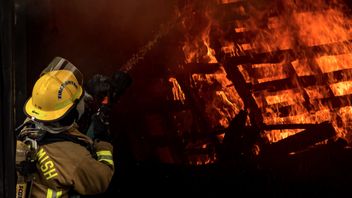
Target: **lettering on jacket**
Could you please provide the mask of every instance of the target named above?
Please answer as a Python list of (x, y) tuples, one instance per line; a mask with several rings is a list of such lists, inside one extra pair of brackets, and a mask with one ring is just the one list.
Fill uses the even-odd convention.
[(36, 155), (38, 160), (38, 165), (39, 163), (40, 170), (46, 179), (47, 180), (51, 179), (58, 176), (58, 174), (56, 171), (55, 166), (53, 162), (49, 157), (43, 148), (41, 148), (37, 153)]

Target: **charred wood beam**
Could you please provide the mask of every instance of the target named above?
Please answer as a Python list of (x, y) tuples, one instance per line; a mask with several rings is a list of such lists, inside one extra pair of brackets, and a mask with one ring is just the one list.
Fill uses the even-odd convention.
[[(304, 105), (298, 104), (293, 105), (283, 106), (280, 104), (272, 104), (274, 105), (270, 105), (263, 107), (263, 111), (264, 115), (270, 116), (274, 116), (270, 114), (271, 113), (266, 114), (264, 109), (266, 108), (271, 109), (276, 112), (277, 116), (280, 117), (287, 117), (292, 116), (299, 115), (310, 110), (306, 109), (303, 109)], [(293, 114), (293, 112), (297, 112), (297, 111), (301, 110), (302, 113), (298, 114)]]
[[(313, 107), (317, 104), (322, 105), (327, 107), (331, 110), (330, 111), (334, 112), (340, 108), (350, 106), (352, 102), (352, 94), (348, 94), (350, 95), (339, 96), (335, 96), (326, 98), (311, 100), (311, 103)], [(275, 104), (273, 105), (269, 105), (262, 108), (269, 108), (277, 110), (277, 113), (279, 117), (283, 117), (294, 116), (292, 114), (297, 106), (295, 105), (286, 106), (282, 106), (279, 104)], [(301, 114), (296, 114), (299, 115)]]
[[(268, 125), (264, 124), (259, 126), (255, 129), (262, 131), (267, 130), (267, 131), (274, 130), (296, 129), (311, 129), (316, 128), (318, 124), (304, 123), (306, 124), (276, 124)], [(227, 133), (229, 129), (227, 128), (222, 128), (220, 129), (216, 129), (212, 131), (201, 133), (192, 134), (192, 138), (194, 138), (198, 140), (210, 143), (216, 143), (216, 136), (218, 135), (225, 134)], [(191, 139), (186, 137), (185, 136), (185, 140), (188, 141)], [(160, 142), (165, 141), (162, 139), (158, 139), (161, 140), (157, 142)], [(252, 128), (250, 127), (245, 127), (248, 128)]]
[(281, 156), (285, 156), (289, 154), (289, 153), (301, 151), (310, 147), (317, 143), (321, 142), (327, 139), (334, 137), (337, 134), (331, 123), (325, 122), (320, 124), (316, 125), (310, 127), (304, 131), (288, 137), (275, 143), (270, 144), (263, 148), (262, 153), (263, 157)]
[(330, 108), (330, 110), (336, 111), (334, 110), (339, 109), (343, 107), (350, 106), (351, 104), (352, 98), (352, 94), (348, 94), (350, 95), (339, 96), (335, 96), (335, 97), (319, 99), (320, 100), (315, 100), (315, 101), (311, 103), (314, 103), (321, 104)]
[[(352, 102), (352, 94), (348, 94), (350, 95), (338, 96), (334, 96), (321, 99), (310, 100), (313, 107), (320, 105), (327, 107), (333, 112), (343, 107), (350, 106)], [(282, 106), (279, 104), (275, 104), (273, 105), (269, 105), (262, 108), (267, 108), (274, 109), (278, 111), (279, 117), (284, 117), (293, 116), (291, 112), (295, 112), (295, 110), (299, 104), (287, 106)], [(307, 111), (309, 111), (308, 108)]]
[(258, 129), (263, 130), (276, 130), (293, 129), (306, 129), (316, 127), (317, 124), (278, 124), (276, 125), (263, 125)]
[(303, 48), (303, 54), (306, 53), (312, 53), (312, 52), (317, 55), (337, 55), (346, 53), (350, 53), (350, 50), (346, 51), (346, 49), (351, 49), (352, 47), (352, 40), (344, 40), (346, 41), (337, 42), (326, 44), (314, 46)]
[(295, 112), (297, 106), (295, 105), (277, 107), (280, 105), (269, 105), (271, 106), (267, 108), (274, 108), (276, 109), (278, 114), (279, 114), (278, 117), (283, 117), (294, 116), (296, 115), (291, 112)]
[[(289, 64), (284, 64), (278, 63), (280, 64), (274, 64), (269, 66), (257, 67), (252, 68), (252, 74), (251, 76), (256, 79), (268, 78), (282, 75), (286, 75), (289, 73), (294, 73), (295, 71)], [(291, 70), (293, 69), (293, 71)]]
[(251, 89), (255, 92), (264, 91), (264, 90), (270, 92), (275, 92), (289, 89), (293, 89), (297, 88), (295, 84), (294, 82), (293, 84), (292, 78), (287, 78), (283, 79), (272, 81), (262, 83), (251, 85)]
[(292, 60), (291, 61), (295, 60), (295, 53), (291, 50), (281, 50), (277, 51), (268, 53), (248, 53), (247, 55), (243, 56), (235, 56), (225, 55), (225, 59), (227, 63), (232, 65), (249, 64), (271, 63), (279, 63), (283, 61), (284, 60), (288, 61)]
[(308, 76), (298, 76), (297, 78), (293, 78), (291, 77), (283, 79), (266, 82), (257, 84), (251, 85), (251, 88), (255, 91), (261, 91), (265, 90), (270, 92), (274, 92), (289, 89), (293, 89), (297, 88), (297, 82), (301, 87), (318, 86), (327, 86), (334, 83), (345, 81), (351, 81), (352, 79), (352, 69), (344, 69), (342, 70), (320, 74)]
[[(312, 64), (309, 64), (307, 69), (309, 69), (315, 73), (313, 78), (315, 82), (310, 82), (310, 84), (305, 81), (305, 76), (297, 77), (296, 79), (300, 86), (303, 91), (303, 87), (307, 87), (309, 86), (314, 87), (319, 90), (323, 93), (324, 97), (332, 97), (335, 95), (334, 94), (329, 84), (336, 82), (336, 81), (335, 77), (342, 81), (341, 74), (344, 75), (343, 73), (349, 74), (347, 73), (352, 72), (352, 70), (346, 70), (348, 69), (336, 71), (324, 73), (319, 65), (319, 64), (316, 59), (312, 59), (310, 60)], [(317, 81), (321, 83), (320, 87), (316, 87)], [(306, 99), (307, 102), (310, 99)], [(306, 95), (308, 91), (309, 90), (307, 90)], [(345, 76), (348, 77), (348, 75)]]
[(323, 73), (322, 76), (316, 76), (318, 75), (312, 76), (305, 76), (299, 77), (299, 79), (303, 85), (308, 86), (319, 85), (323, 85), (326, 83), (331, 84), (344, 81), (348, 81), (352, 80), (352, 68), (350, 69), (345, 69), (331, 72), (327, 73)]
[(295, 80), (292, 82), (296, 82), (297, 85), (300, 92), (304, 99), (304, 102), (301, 104), (309, 111), (313, 109), (313, 108), (309, 101), (310, 100), (309, 96), (299, 80), (296, 80), (300, 78), (299, 77), (295, 71), (295, 70), (292, 64), (290, 63), (286, 65), (289, 76), (293, 76), (291, 77)]
[[(276, 130), (295, 129), (309, 129), (313, 128), (317, 126), (317, 124), (306, 123), (304, 124), (276, 124), (268, 125), (264, 124), (259, 126), (256, 129), (261, 131), (266, 130)], [(219, 128), (221, 129), (216, 129), (212, 131), (202, 133), (194, 134), (193, 133), (193, 137), (199, 140), (210, 142), (216, 142), (216, 136), (218, 135), (225, 134), (227, 133), (229, 129), (227, 128)], [(244, 127), (247, 128), (251, 128), (249, 127)]]
[(238, 67), (231, 64), (224, 64), (225, 68), (226, 69), (228, 78), (232, 81), (235, 88), (244, 103), (245, 107), (245, 109), (249, 109), (251, 110), (249, 116), (251, 120), (252, 125), (255, 126), (262, 125), (263, 123), (263, 118), (261, 112), (252, 95), (250, 88), (246, 82), (243, 76), (239, 70)]

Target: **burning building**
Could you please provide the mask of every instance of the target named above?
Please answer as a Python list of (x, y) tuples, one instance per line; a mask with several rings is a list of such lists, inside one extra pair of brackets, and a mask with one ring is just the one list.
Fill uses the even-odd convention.
[[(171, 113), (176, 121), (191, 117), (193, 123), (178, 122), (176, 129), (186, 148), (198, 153), (207, 153), (206, 156), (190, 153), (188, 164), (204, 164), (216, 162), (216, 145), (221, 143), (231, 122), (241, 110), (247, 111), (246, 127), (257, 129), (259, 140), (266, 142), (263, 148), (281, 145), (279, 150), (283, 149), (292, 154), (316, 144), (324, 144), (329, 140), (333, 142), (340, 139), (348, 145), (350, 141), (349, 122), (350, 98), (349, 79), (351, 51), (349, 42), (351, 34), (350, 20), (348, 7), (343, 2), (337, 1), (330, 2), (320, 1), (309, 3), (301, 1), (275, 1), (268, 3), (261, 1), (187, 1), (179, 13), (181, 20), (181, 31), (184, 36), (182, 47), (184, 54), (184, 62), (177, 66), (180, 71), (170, 73), (170, 80), (172, 84), (173, 100), (179, 102), (183, 108)], [(284, 145), (279, 142), (284, 139), (288, 144)], [(187, 103), (191, 103), (191, 108), (187, 108)]]

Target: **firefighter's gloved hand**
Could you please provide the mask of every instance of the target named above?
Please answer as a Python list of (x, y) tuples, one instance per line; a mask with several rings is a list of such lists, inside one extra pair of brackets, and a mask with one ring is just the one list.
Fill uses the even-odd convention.
[(117, 71), (119, 72), (114, 73), (111, 78), (100, 74), (95, 74), (88, 82), (86, 86), (86, 91), (95, 98), (99, 101), (102, 101), (107, 95), (112, 102), (116, 101), (125, 91), (131, 84), (132, 83), (132, 79), (128, 73), (121, 71)]
[(102, 100), (104, 97), (109, 95), (111, 88), (112, 90), (110, 79), (109, 77), (100, 74), (96, 74), (87, 82), (86, 86), (86, 90), (89, 94), (93, 96), (93, 98), (98, 99), (98, 101)]
[(110, 111), (111, 111), (109, 107), (105, 105), (102, 105), (97, 113), (92, 116), (93, 133), (93, 139), (105, 141), (110, 142), (112, 140), (109, 128), (110, 128)]
[(132, 79), (130, 75), (128, 73), (121, 71), (117, 71), (119, 72), (114, 73), (111, 80), (112, 84), (112, 85), (114, 89), (112, 97), (112, 98), (116, 99), (114, 98), (121, 96), (125, 91), (132, 83)]
[(111, 80), (109, 77), (99, 74), (96, 74), (87, 82), (86, 87), (86, 91), (96, 99), (99, 101), (103, 100), (104, 97), (109, 96), (112, 89)]

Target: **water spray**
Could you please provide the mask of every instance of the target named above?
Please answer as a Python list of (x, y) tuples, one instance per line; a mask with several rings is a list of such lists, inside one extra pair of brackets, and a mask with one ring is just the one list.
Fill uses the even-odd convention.
[(179, 22), (182, 18), (183, 14), (172, 18), (171, 20), (166, 23), (161, 25), (159, 30), (147, 44), (142, 47), (134, 54), (132, 56), (120, 69), (120, 71), (127, 72), (131, 71), (139, 62), (140, 60), (144, 59), (144, 58), (149, 51), (158, 43), (160, 39), (167, 35)]

